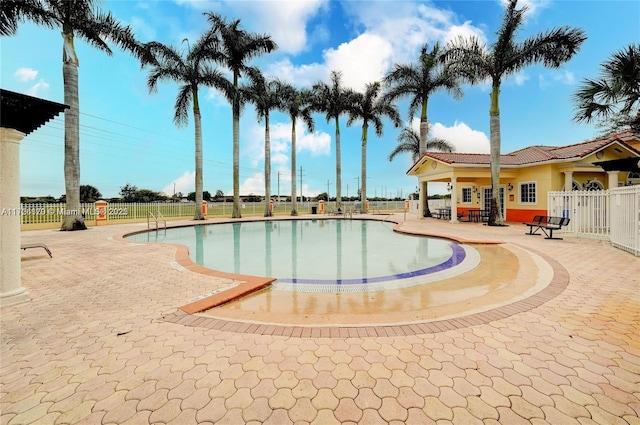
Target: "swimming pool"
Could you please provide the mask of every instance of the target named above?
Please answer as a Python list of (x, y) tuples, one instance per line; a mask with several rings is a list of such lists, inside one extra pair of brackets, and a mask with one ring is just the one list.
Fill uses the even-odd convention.
[(212, 269), (231, 273), (275, 277), (274, 289), (313, 292), (352, 292), (381, 290), (411, 286), (454, 276), (476, 267), (480, 260), (475, 249), (445, 239), (405, 235), (393, 231), (393, 223), (367, 220), (316, 219), (312, 220), (276, 220), (190, 226), (130, 235), (127, 239), (140, 242), (157, 242), (182, 244), (188, 246), (190, 257), (195, 263)]

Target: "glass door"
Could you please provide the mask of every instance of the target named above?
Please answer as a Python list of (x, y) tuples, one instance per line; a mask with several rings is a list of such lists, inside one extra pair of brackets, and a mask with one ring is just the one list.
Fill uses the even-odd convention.
[[(491, 187), (482, 187), (482, 199), (481, 201), (482, 209), (487, 215), (491, 207), (492, 191)], [(506, 220), (505, 211), (505, 206), (506, 202), (505, 198), (504, 187), (499, 188), (500, 193), (500, 197), (502, 201), (500, 207), (503, 218)]]

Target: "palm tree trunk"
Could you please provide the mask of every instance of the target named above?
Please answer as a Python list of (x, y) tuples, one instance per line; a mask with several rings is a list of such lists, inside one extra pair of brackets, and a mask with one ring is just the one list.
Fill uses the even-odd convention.
[(340, 136), (339, 119), (337, 116), (335, 119), (336, 158), (336, 208), (341, 208), (341, 157)]
[(424, 206), (423, 217), (432, 217), (432, 215), (430, 211), (428, 200), (428, 182), (424, 182)]
[(291, 216), (297, 216), (298, 214), (297, 210), (296, 193), (296, 117), (292, 117), (292, 124), (291, 147)]
[(423, 100), (421, 112), (420, 127), (420, 137), (419, 152), (419, 156), (422, 156), (426, 150), (427, 142), (428, 129), (427, 108), (427, 102)]
[(265, 115), (265, 211), (264, 216), (268, 217), (272, 216), (270, 205), (270, 193), (271, 175), (270, 152), (270, 140), (269, 117), (268, 111)]
[(61, 227), (62, 231), (82, 230), (86, 229), (80, 206), (80, 168), (79, 145), (79, 105), (78, 82), (78, 62), (74, 47), (72, 33), (63, 33), (63, 69), (64, 91), (64, 103), (70, 107), (65, 111), (65, 151), (64, 166), (66, 201), (66, 209), (64, 219)]
[[(423, 101), (422, 105), (420, 125), (420, 133), (419, 154), (419, 158), (426, 151), (428, 132), (427, 106), (427, 102)], [(428, 200), (428, 184), (429, 183), (425, 182), (424, 187), (424, 208), (423, 217), (432, 217), (429, 207)]]
[(233, 132), (233, 205), (232, 218), (241, 218), (239, 187), (239, 129), (240, 109), (238, 87), (238, 73), (234, 71), (234, 96), (232, 108)]
[(366, 181), (367, 177), (366, 160), (366, 153), (368, 133), (368, 124), (363, 124), (362, 132), (361, 149), (361, 181), (362, 179), (361, 188), (361, 210), (368, 212), (366, 209)]
[(204, 220), (201, 205), (202, 207), (203, 195), (203, 151), (201, 125), (201, 117), (198, 102), (197, 92), (194, 92), (193, 107), (195, 130), (195, 204), (194, 220)]
[(491, 172), (492, 196), (490, 214), (488, 221), (488, 225), (503, 225), (504, 220), (499, 205), (501, 205), (500, 192), (500, 162), (501, 140), (500, 123), (499, 100), (499, 85), (494, 84), (491, 96), (490, 123), (490, 142)]

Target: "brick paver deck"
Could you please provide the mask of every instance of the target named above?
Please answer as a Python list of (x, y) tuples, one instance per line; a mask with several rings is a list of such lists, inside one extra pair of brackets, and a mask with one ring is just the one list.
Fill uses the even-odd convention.
[[(503, 241), (527, 247), (557, 262), (558, 289), (538, 302), (478, 321), (466, 318), (429, 330), (414, 324), (409, 333), (400, 326), (382, 326), (383, 334), (365, 327), (316, 329), (298, 326), (290, 334), (282, 331), (288, 327), (218, 321), (216, 327), (206, 318), (177, 311), (197, 296), (230, 286), (234, 280), (188, 271), (176, 262), (174, 246), (123, 243), (115, 235), (145, 227), (138, 224), (95, 227), (83, 232), (33, 231), (22, 233), (22, 243), (45, 242), (53, 252), (53, 259), (35, 249), (22, 254), (23, 284), (31, 293), (31, 302), (1, 309), (0, 424), (82, 423), (86, 424), (297, 423), (431, 423), (640, 424), (640, 259), (612, 247), (606, 242), (570, 237), (557, 241), (524, 235), (526, 229), (519, 224), (497, 229), (473, 223), (450, 224), (443, 221), (410, 219), (403, 226), (412, 231), (452, 236), (462, 240)], [(174, 324), (171, 320), (178, 313), (184, 316)]]

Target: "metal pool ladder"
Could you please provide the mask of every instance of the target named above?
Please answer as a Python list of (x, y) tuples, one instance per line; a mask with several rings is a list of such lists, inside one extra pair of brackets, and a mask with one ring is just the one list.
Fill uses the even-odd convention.
[(147, 216), (147, 220), (148, 228), (150, 228), (150, 217), (152, 218), (155, 223), (155, 229), (158, 230), (159, 228), (159, 221), (160, 219), (163, 223), (163, 227), (166, 231), (166, 220), (160, 212), (161, 211), (157, 211), (155, 215), (150, 211), (149, 211)]

